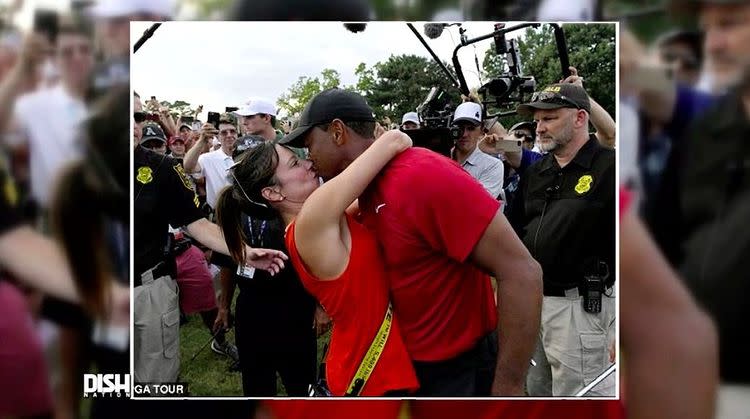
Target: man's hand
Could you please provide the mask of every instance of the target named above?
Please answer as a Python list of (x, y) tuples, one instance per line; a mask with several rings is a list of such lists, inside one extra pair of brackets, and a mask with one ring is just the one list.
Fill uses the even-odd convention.
[(493, 383), (492, 390), (492, 397), (522, 397), (526, 396), (523, 386), (508, 387), (498, 382), (497, 378)]
[(246, 246), (245, 249), (245, 265), (251, 267), (269, 272), (272, 276), (280, 272), (284, 267), (284, 261), (289, 258), (281, 251), (271, 249), (253, 248)]
[(384, 134), (386, 130), (385, 129), (381, 124), (376, 122), (376, 125), (374, 133), (374, 138), (377, 139), (382, 135)]
[(313, 323), (313, 327), (316, 331), (316, 336), (320, 336), (327, 332), (331, 325), (331, 319), (322, 307), (318, 304), (315, 311), (314, 316)]
[(221, 330), (228, 331), (231, 327), (229, 308), (219, 308), (213, 327), (213, 332), (214, 334)]
[(199, 132), (198, 142), (207, 142), (211, 139), (215, 137), (220, 132), (215, 128), (213, 124), (206, 122), (208, 123), (204, 123)]
[(485, 153), (494, 155), (498, 154), (502, 151), (500, 148), (500, 141), (504, 140), (499, 136), (495, 134), (487, 134), (479, 141), (478, 146), (481, 151)]
[(570, 65), (569, 69), (571, 73), (571, 75), (566, 78), (562, 80), (560, 80), (560, 83), (567, 83), (575, 85), (579, 87), (583, 88), (583, 82), (584, 78), (580, 76), (578, 76), (578, 73), (576, 68)]
[(129, 326), (130, 322), (130, 288), (115, 282), (116, 280), (112, 278), (112, 285), (110, 289), (111, 304), (109, 304), (108, 321), (111, 325), (118, 326)]

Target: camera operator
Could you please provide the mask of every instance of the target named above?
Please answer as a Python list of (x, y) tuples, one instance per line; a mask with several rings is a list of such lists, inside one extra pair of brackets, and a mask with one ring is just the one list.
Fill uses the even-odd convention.
[(417, 112), (408, 112), (403, 115), (402, 119), (401, 128), (404, 130), (408, 130), (417, 129), (420, 127), (420, 123), (419, 116)]
[(479, 141), (483, 134), (481, 129), (482, 119), (482, 108), (478, 103), (470, 102), (464, 102), (455, 109), (453, 124), (461, 132), (456, 141), (455, 146), (451, 154), (451, 158), (456, 161), (473, 177), (482, 184), (482, 185), (493, 198), (504, 200), (503, 188), (504, 168), (501, 161), (489, 156), (477, 147)]
[[(523, 116), (532, 115), (537, 122), (537, 134), (540, 146), (548, 154), (529, 168), (521, 180), (517, 198), (509, 217), (514, 227), (533, 256), (543, 266), (544, 298), (539, 342), (534, 358), (538, 364), (529, 370), (527, 381), (529, 394), (533, 396), (568, 396), (574, 394), (605, 370), (608, 364), (607, 348), (614, 337), (615, 307), (613, 283), (615, 264), (615, 155), (612, 149), (602, 147), (588, 129), (591, 106), (588, 95), (582, 87), (568, 83), (551, 85), (533, 95), (531, 103), (520, 105), (516, 111)], [(614, 377), (610, 376), (591, 394), (614, 396)]]

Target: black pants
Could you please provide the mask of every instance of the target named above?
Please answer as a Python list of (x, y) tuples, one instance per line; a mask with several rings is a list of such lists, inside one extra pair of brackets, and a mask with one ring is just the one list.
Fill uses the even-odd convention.
[(239, 353), (242, 378), (243, 394), (248, 397), (273, 397), (277, 395), (277, 382), (276, 373), (278, 372), (288, 396), (301, 397), (307, 396), (308, 386), (315, 381), (316, 355), (317, 350), (315, 332), (312, 328), (312, 311), (303, 319), (305, 327), (283, 321), (279, 322), (276, 317), (279, 311), (290, 309), (286, 304), (279, 304), (273, 298), (265, 299), (252, 293), (240, 291), (236, 304), (236, 331), (235, 339)]
[(496, 331), (480, 339), (473, 348), (453, 358), (447, 360), (434, 362), (423, 362), (413, 361), (420, 387), (415, 396), (420, 397), (481, 397), (490, 396), (494, 375), (498, 350)]

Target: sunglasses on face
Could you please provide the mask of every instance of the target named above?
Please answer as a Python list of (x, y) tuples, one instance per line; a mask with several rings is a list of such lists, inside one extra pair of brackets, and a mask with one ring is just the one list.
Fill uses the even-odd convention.
[(459, 134), (459, 135), (463, 135), (464, 132), (473, 132), (480, 128), (476, 125), (466, 124), (459, 124), (454, 126), (458, 128)]
[(159, 141), (149, 141), (141, 145), (145, 148), (153, 150), (157, 149), (161, 149), (166, 147), (166, 144), (163, 143)]
[(579, 105), (568, 97), (559, 94), (555, 92), (547, 91), (540, 91), (542, 92), (537, 92), (532, 95), (531, 102), (535, 102), (562, 103), (570, 105), (578, 109), (580, 109)]
[(532, 137), (520, 131), (513, 131), (512, 134), (514, 137), (520, 140), (528, 141), (532, 141)]
[(668, 64), (679, 63), (682, 68), (688, 70), (695, 70), (699, 69), (700, 65), (697, 59), (693, 56), (686, 54), (682, 54), (670, 52), (662, 54), (662, 60)]
[(234, 129), (224, 129), (226, 130), (221, 130), (220, 133), (221, 136), (226, 136), (231, 134), (232, 135), (236, 135), (237, 131)]
[(87, 56), (91, 55), (91, 45), (80, 45), (76, 46), (73, 46), (62, 48), (58, 51), (63, 58), (69, 58), (73, 56), (76, 52), (80, 55)]

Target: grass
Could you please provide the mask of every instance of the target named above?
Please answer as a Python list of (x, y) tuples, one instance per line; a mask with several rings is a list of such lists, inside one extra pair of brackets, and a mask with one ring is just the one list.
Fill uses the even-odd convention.
[[(222, 397), (243, 397), (240, 371), (230, 371), (231, 361), (226, 357), (214, 353), (210, 348), (211, 335), (203, 323), (199, 314), (188, 315), (188, 322), (180, 327), (181, 365), (180, 382), (187, 382), (191, 397), (207, 396)], [(322, 358), (322, 349), (330, 337), (330, 332), (318, 338), (318, 364)], [(280, 380), (277, 375), (278, 396), (286, 395)], [(226, 334), (228, 342), (234, 343), (234, 328)], [(235, 293), (235, 299), (232, 303), (233, 313), (237, 293)]]

